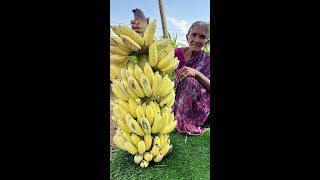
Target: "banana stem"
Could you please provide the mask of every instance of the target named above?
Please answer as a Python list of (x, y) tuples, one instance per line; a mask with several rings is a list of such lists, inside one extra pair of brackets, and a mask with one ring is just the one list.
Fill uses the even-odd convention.
[(142, 70), (143, 70), (146, 62), (148, 62), (149, 55), (147, 54), (149, 53), (142, 53), (138, 55), (137, 54), (138, 61), (138, 65), (141, 69)]

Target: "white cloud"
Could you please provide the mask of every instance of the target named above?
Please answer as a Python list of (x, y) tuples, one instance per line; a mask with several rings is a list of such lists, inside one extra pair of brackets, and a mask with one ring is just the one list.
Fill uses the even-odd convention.
[[(181, 30), (185, 33), (187, 33), (188, 29), (189, 29), (189, 25), (188, 21), (184, 20), (180, 20), (169, 17), (165, 18), (170, 21), (174, 27), (174, 29), (177, 28), (180, 30)], [(168, 29), (170, 29), (169, 27)]]

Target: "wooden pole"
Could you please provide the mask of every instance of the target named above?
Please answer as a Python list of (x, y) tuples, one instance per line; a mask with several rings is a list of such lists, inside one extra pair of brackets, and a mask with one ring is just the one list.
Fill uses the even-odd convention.
[(163, 0), (158, 0), (159, 4), (160, 13), (162, 24), (163, 34), (164, 38), (168, 38), (167, 26), (166, 25), (166, 21), (163, 5)]

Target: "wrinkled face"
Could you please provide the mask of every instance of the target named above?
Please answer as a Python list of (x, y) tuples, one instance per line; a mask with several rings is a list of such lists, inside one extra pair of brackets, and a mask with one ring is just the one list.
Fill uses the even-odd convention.
[(193, 51), (200, 51), (202, 48), (207, 42), (208, 41), (206, 35), (205, 27), (199, 26), (197, 25), (192, 28), (190, 33), (186, 36), (189, 45), (189, 49)]

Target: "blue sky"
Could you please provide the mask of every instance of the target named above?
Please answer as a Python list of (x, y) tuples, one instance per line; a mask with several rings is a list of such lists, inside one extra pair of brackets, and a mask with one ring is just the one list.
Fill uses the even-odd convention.
[[(165, 16), (166, 16), (167, 29), (170, 34), (178, 34), (178, 42), (187, 45), (185, 38), (186, 32), (193, 22), (200, 20), (205, 22), (210, 21), (210, 0), (163, 0)], [(158, 0), (110, 0), (110, 21), (111, 25), (121, 25), (119, 24), (130, 26), (130, 22), (133, 18), (133, 14), (132, 10), (136, 8), (140, 9), (144, 12), (145, 16), (150, 18), (151, 21), (155, 19), (157, 20), (157, 29), (155, 35), (159, 37), (163, 35)]]

